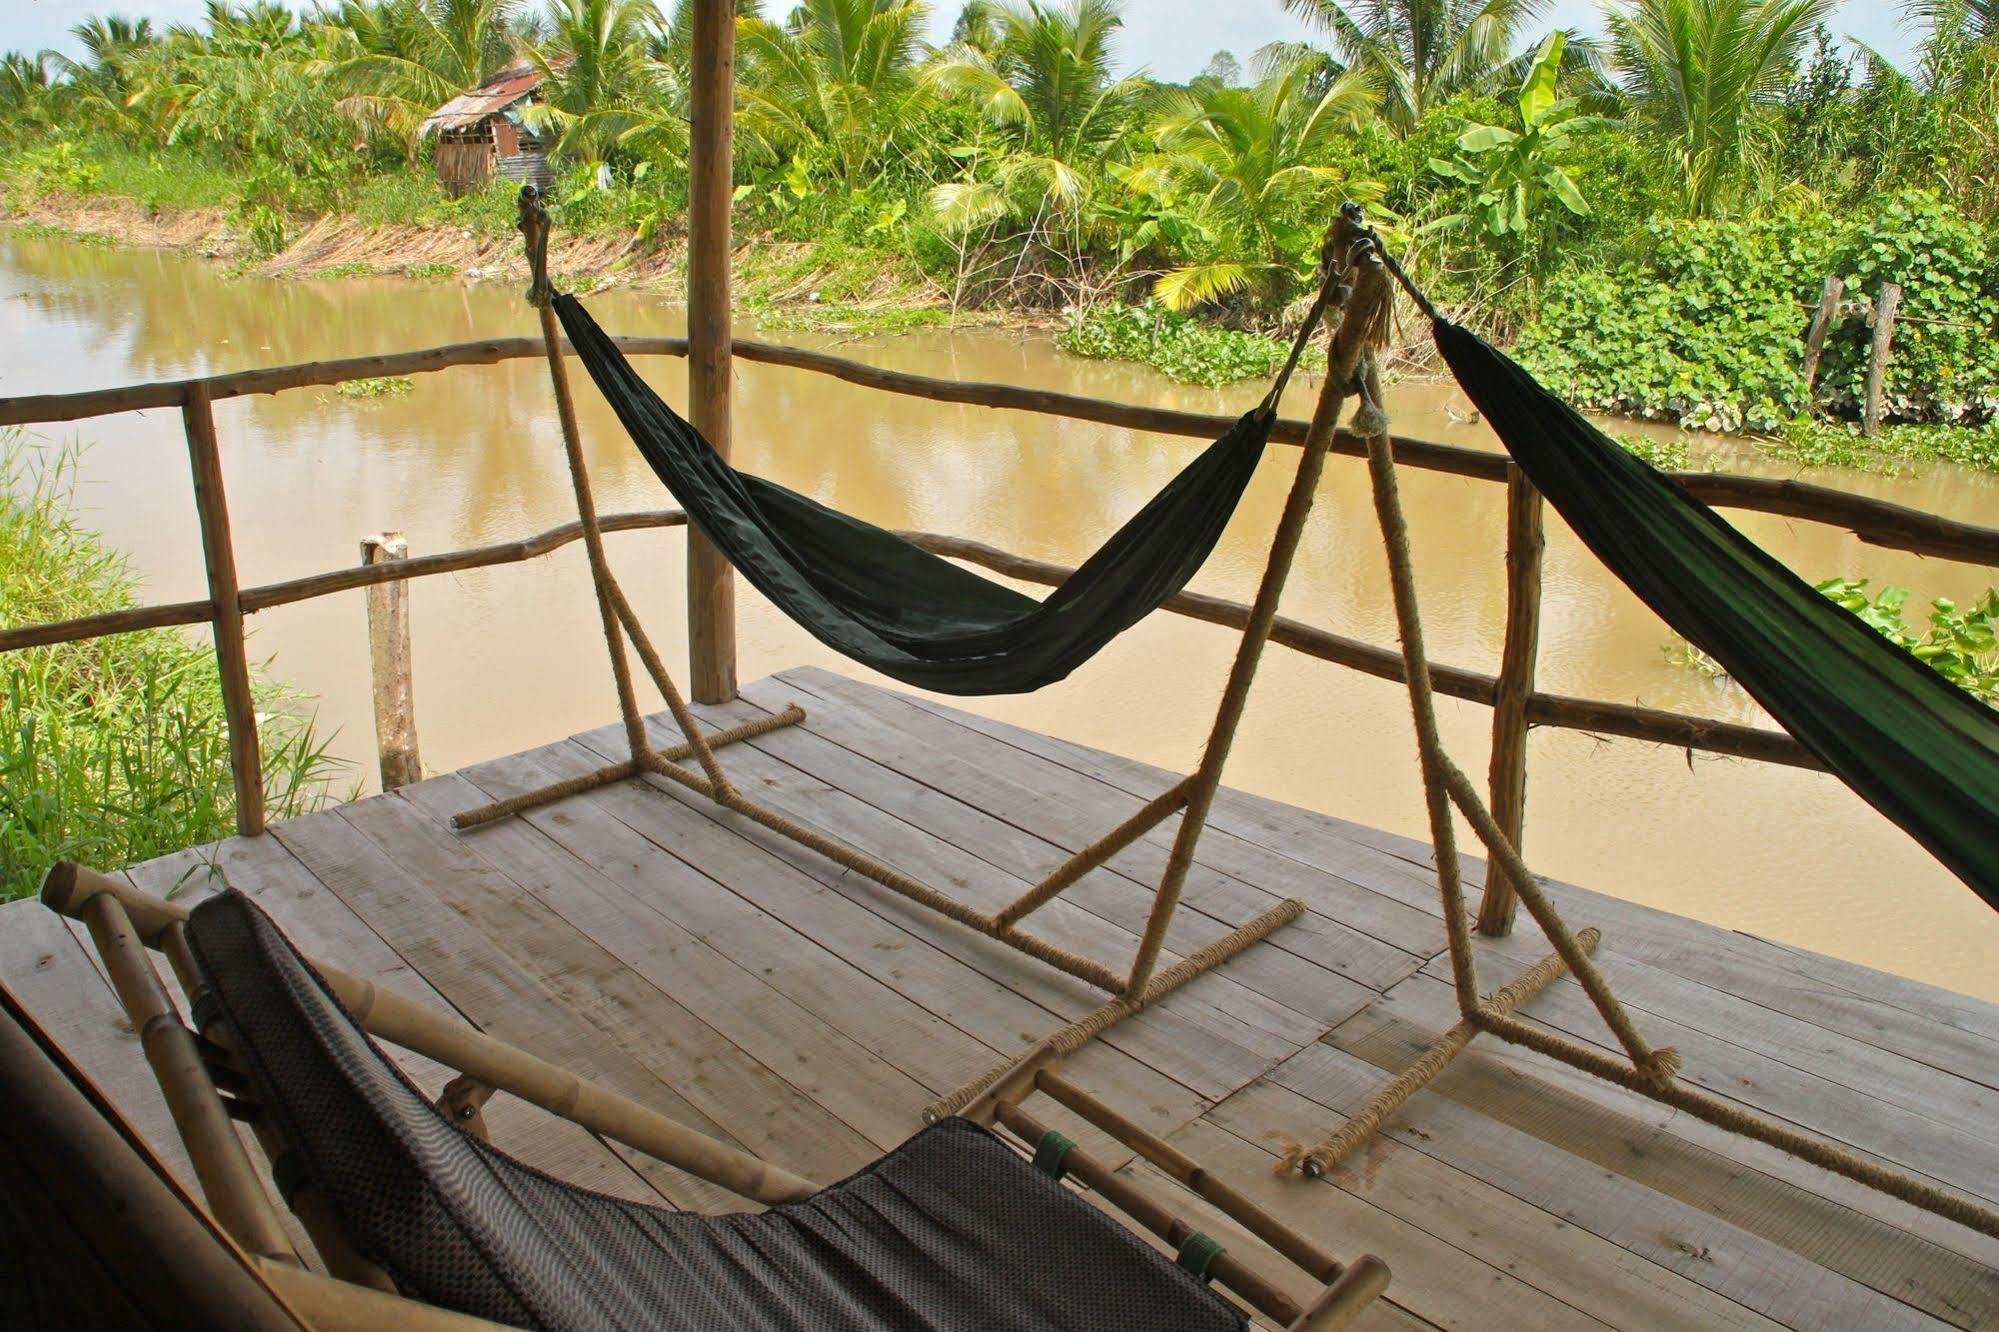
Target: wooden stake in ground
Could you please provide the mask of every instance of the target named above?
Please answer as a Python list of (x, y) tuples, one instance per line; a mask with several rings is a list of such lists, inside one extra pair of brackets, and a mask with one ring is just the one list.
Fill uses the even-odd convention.
[[(415, 719), (408, 583), (400, 580), (371, 585), (365, 593), (381, 786), (384, 793), (423, 779)], [(363, 566), (405, 561), (408, 553), (407, 539), (401, 533), (389, 532), (364, 537), (359, 545)]]
[(1866, 382), (1863, 433), (1870, 438), (1877, 433), (1882, 413), (1886, 371), (1902, 290), (1898, 283), (1885, 282), (1880, 290), (1873, 316), (1873, 328)]
[(1825, 277), (1821, 301), (1814, 315), (1807, 337), (1802, 376), (1807, 394), (1813, 389), (1821, 360), (1825, 341), (1838, 313), (1845, 289), (1844, 280), (1836, 276)]

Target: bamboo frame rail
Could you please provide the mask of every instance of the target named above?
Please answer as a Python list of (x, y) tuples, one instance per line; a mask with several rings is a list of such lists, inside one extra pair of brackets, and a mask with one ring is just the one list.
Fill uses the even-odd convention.
[(1059, 1145), (1060, 1177), (1072, 1177), (1170, 1245), (1184, 1250), (1190, 1241), (1210, 1240), (1126, 1175), (1054, 1133), (1021, 1105), (1037, 1091), (1068, 1109), (1188, 1189), (1293, 1266), (1325, 1285), (1308, 1305), (1301, 1306), (1266, 1277), (1217, 1244), (1208, 1275), (1290, 1332), (1325, 1332), (1348, 1327), (1391, 1281), (1388, 1266), (1370, 1253), (1345, 1264), (1213, 1174), (1193, 1158), (1064, 1077), (1060, 1071), (1065, 1052), (1043, 1043), (960, 1111), (963, 1117), (988, 1127), (1003, 1126), (1038, 1156), (1050, 1142)]
[[(191, 385), (204, 385), (212, 402), (382, 376), (408, 377), (460, 366), (486, 365), (544, 355), (540, 338), (519, 337), (450, 344), (407, 352), (339, 359), (94, 390), (0, 399), (0, 426), (51, 423), (148, 408), (179, 407)], [(1692, 496), (1712, 505), (1818, 522), (1847, 529), (1867, 544), (1999, 568), (1999, 529), (1964, 522), (1899, 504), (1794, 480), (1696, 472), (1671, 473)], [(867, 388), (933, 401), (1032, 412), (1168, 435), (1213, 439), (1234, 422), (1231, 417), (1136, 405), (1001, 383), (953, 380), (894, 371), (808, 349), (739, 338), (731, 346), (736, 359), (822, 374)], [(1398, 464), (1493, 483), (1505, 483), (1507, 458), (1496, 452), (1391, 434)], [(612, 340), (627, 355), (685, 357), (688, 343), (684, 338), (619, 336)], [(1280, 417), (1270, 435), (1275, 444), (1303, 445), (1308, 423)], [(1363, 458), (1365, 441), (1342, 429), (1329, 444), (1330, 453)]]

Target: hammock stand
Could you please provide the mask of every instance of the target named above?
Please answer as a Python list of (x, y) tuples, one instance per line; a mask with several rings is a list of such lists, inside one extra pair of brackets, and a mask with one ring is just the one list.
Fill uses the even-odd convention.
[[(1254, 602), (1197, 769), (996, 912), (978, 909), (744, 795), (728, 778), (715, 754), (718, 749), (804, 720), (799, 706), (712, 734), (703, 732), (609, 568), (583, 453), (547, 271), (549, 218), (533, 186), (520, 193), (520, 220), (533, 277), (527, 296), (539, 316), (564, 444), (630, 757), (589, 773), (454, 815), (453, 826), (465, 831), (613, 782), (649, 775), (664, 778), (885, 888), (1106, 992), (1110, 1000), (1031, 1047), (1022, 1058), (991, 1070), (925, 1108), (928, 1120), (953, 1115), (1024, 1060), (1070, 1052), (1302, 916), (1302, 900), (1289, 898), (1162, 969), (1158, 963), (1312, 505), (1326, 455), (1367, 347), (1385, 334), (1393, 292), (1379, 263), (1356, 263), (1374, 244), (1354, 211), (1344, 212), (1327, 231), (1322, 288), (1292, 347), (1292, 366), (1321, 318), (1342, 315), (1329, 343), (1327, 374)], [(1022, 920), (1178, 812), (1182, 819), (1133, 958), (1125, 969), (1083, 956), (1019, 927)], [(648, 740), (624, 650), (629, 640), (682, 734), (682, 744), (659, 750)]]
[[(1452, 980), (1461, 1019), (1322, 1142), (1290, 1148), (1279, 1168), (1317, 1179), (1336, 1168), (1374, 1135), (1387, 1118), (1435, 1078), (1484, 1031), (1607, 1081), (1997, 1239), (1999, 1211), (1862, 1155), (1830, 1139), (1809, 1133), (1678, 1080), (1682, 1057), (1676, 1049), (1649, 1045), (1591, 957), (1601, 938), (1596, 928), (1572, 931), (1467, 774), (1451, 758), (1440, 737), (1414, 576), (1410, 540), (1385, 413), (1372, 414), (1382, 423), (1363, 431), (1374, 503), (1385, 546), (1445, 923)], [(1466, 820), (1555, 950), (1487, 998), (1479, 990), (1452, 808)], [(1574, 976), (1625, 1055), (1624, 1059), (1519, 1017), (1516, 1010), (1566, 972)], [(1362, 264), (1387, 265), (1415, 303), (1435, 322), (1438, 312), (1379, 245), (1365, 254)], [(1362, 352), (1359, 390), (1368, 405), (1382, 403), (1378, 366), (1371, 346)]]

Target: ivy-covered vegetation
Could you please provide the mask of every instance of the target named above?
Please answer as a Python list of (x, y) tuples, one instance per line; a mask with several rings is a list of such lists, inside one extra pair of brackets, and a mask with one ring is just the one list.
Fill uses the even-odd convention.
[[(112, 867), (224, 837), (233, 832), (235, 803), (221, 690), (214, 654), (205, 644), (178, 630), (161, 629), (12, 652), (0, 659), (0, 900), (32, 892), (49, 865), (63, 858)], [(18, 626), (110, 612), (134, 605), (134, 586), (122, 557), (77, 522), (74, 503), (76, 450), (33, 446), (17, 431), (0, 434), (0, 624)], [(260, 676), (257, 687), (266, 797), (274, 819), (307, 812), (324, 801), (342, 772), (310, 720), (284, 690)]]
[[(1123, 71), (1117, 47), (1128, 0), (969, 0), (937, 43), (922, 0), (739, 0), (738, 202), (751, 302), (780, 319), (839, 327), (899, 326), (883, 307), (1062, 312), (1078, 354), (1135, 356), (1202, 384), (1262, 374), (1307, 291), (1324, 220), (1342, 199), (1365, 203), (1411, 273), (1458, 318), (1504, 340), (1583, 405), (1690, 425), (1809, 436), (1819, 419), (1850, 420), (1864, 371), (1866, 323), (1850, 310), (1835, 325), (1815, 387), (1802, 383), (1802, 339), (1824, 277), (1839, 275), (1860, 304), (1892, 280), (1906, 291), (1887, 387), (1891, 420), (1978, 425), (1999, 406), (1999, 121), (1999, 11), (1987, 0), (1905, 0), (1921, 41), (1906, 70), (1833, 37), (1840, 0), (1609, 0), (1604, 39), (1549, 30), (1540, 0), (1267, 0), (1306, 19), (1316, 39), (1217, 58), (1186, 85)], [(671, 246), (684, 231), (691, 6), (662, 0), (322, 0), (310, 10), (212, 0), (202, 23), (163, 29), (143, 19), (93, 18), (77, 26), (78, 57), (13, 53), (0, 62), (0, 174), (31, 191), (120, 194), (157, 208), (222, 207), (254, 250), (278, 250), (322, 212), (498, 233), (511, 223), (506, 189), (450, 201), (432, 181), (422, 119), (451, 95), (525, 59), (542, 73), (541, 99), (522, 118), (555, 146), (562, 222)]]

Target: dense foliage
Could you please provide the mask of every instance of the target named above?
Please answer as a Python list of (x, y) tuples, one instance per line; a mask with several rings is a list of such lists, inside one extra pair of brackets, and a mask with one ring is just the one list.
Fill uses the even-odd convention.
[(1543, 290), (1538, 318), (1522, 337), (1521, 354), (1556, 389), (1584, 407), (1663, 419), (1698, 428), (1775, 430), (1816, 404), (1851, 413), (1863, 393), (1871, 327), (1861, 318), (1841, 319), (1830, 332), (1814, 393), (1807, 395), (1802, 373), (1804, 335), (1825, 275), (1843, 275), (1849, 291), (1866, 293), (1894, 280), (1906, 292), (1884, 389), (1891, 414), (1918, 421), (1985, 420), (1999, 404), (1999, 262), (1984, 231), (1925, 191), (1890, 194), (1865, 216), (1794, 210), (1737, 220), (1655, 221), (1646, 227), (1642, 257), (1613, 268), (1591, 268), (1557, 275)]
[[(205, 644), (176, 630), (162, 629), (12, 652), (0, 662), (0, 900), (33, 891), (48, 866), (60, 858), (113, 867), (226, 836), (234, 829), (234, 796), (221, 690), (214, 655)], [(30, 448), (16, 431), (0, 437), (0, 624), (23, 625), (109, 612), (133, 605), (133, 585), (122, 558), (76, 522), (73, 511), (74, 451)], [(291, 711), (281, 690), (260, 681), (258, 695), (266, 796), (272, 817), (290, 817), (318, 806), (339, 774), (310, 720)]]
[[(1323, 221), (1344, 198), (1367, 204), (1409, 269), (1456, 317), (1523, 344), (1531, 361), (1584, 404), (1710, 427), (1775, 430), (1814, 412), (1850, 419), (1865, 367), (1864, 305), (1890, 280), (1906, 289), (1887, 393), (1893, 419), (1982, 423), (1999, 403), (1993, 224), (1999, 213), (1999, 39), (1987, 3), (1908, 0), (1922, 39), (1908, 70), (1831, 37), (1838, 0), (1610, 0), (1604, 42), (1548, 30), (1539, 0), (1282, 0), (1324, 43), (1275, 43), (1241, 60), (1222, 52), (1186, 86), (1122, 71), (1118, 49), (1127, 0), (970, 0), (935, 47), (924, 0), (738, 0), (740, 225), (777, 243), (750, 248), (758, 300), (928, 295), (931, 304), (1069, 310), (1075, 351), (1146, 357), (1205, 383), (1256, 372), (1309, 286)], [(77, 26), (78, 57), (12, 54), (0, 62), (0, 171), (36, 190), (125, 193), (151, 204), (221, 203), (257, 250), (281, 248), (317, 212), (500, 229), (509, 214), (502, 194), (448, 202), (427, 178), (421, 118), (450, 94), (524, 60), (542, 71), (541, 101), (523, 119), (556, 142), (563, 221), (668, 245), (683, 229), (691, 5), (660, 0), (322, 0), (310, 11), (210, 0), (203, 22), (181, 28), (107, 17)], [(1800, 380), (1801, 340), (1824, 277), (1842, 276), (1856, 305), (1837, 324), (1814, 393)]]

